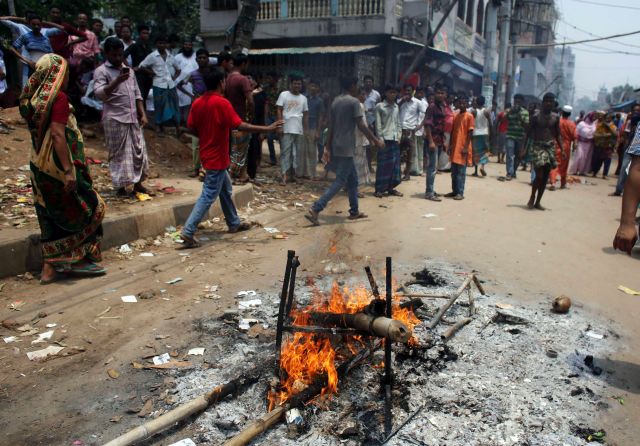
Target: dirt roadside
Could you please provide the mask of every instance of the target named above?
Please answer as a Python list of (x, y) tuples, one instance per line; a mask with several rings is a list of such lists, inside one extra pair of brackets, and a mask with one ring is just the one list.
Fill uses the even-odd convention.
[[(39, 287), (32, 281), (9, 280), (0, 293), (0, 318), (28, 322), (43, 310), (49, 315), (38, 324), (56, 323), (54, 339), (87, 351), (41, 363), (29, 362), (25, 355), (33, 336), (11, 344), (0, 344), (0, 398), (2, 403), (0, 427), (8, 444), (68, 445), (78, 438), (87, 444), (101, 444), (140, 422), (138, 416), (125, 414), (127, 408), (138, 408), (163, 385), (166, 372), (133, 369), (131, 363), (151, 354), (175, 350), (181, 355), (189, 348), (197, 346), (200, 333), (192, 326), (202, 315), (215, 316), (234, 306), (236, 292), (247, 289), (278, 290), (287, 249), (296, 249), (302, 261), (302, 278), (324, 271), (324, 260), (344, 261), (359, 275), (367, 262), (380, 270), (388, 254), (399, 264), (419, 264), (427, 258), (443, 259), (469, 270), (477, 269), (489, 288), (512, 296), (514, 301), (541, 302), (559, 294), (572, 296), (577, 309), (614, 321), (620, 329), (619, 349), (602, 368), (613, 370), (611, 386), (625, 398), (625, 406), (613, 406), (603, 421), (610, 444), (635, 445), (640, 432), (634, 417), (640, 407), (639, 356), (637, 352), (637, 321), (640, 311), (640, 300), (616, 290), (618, 284), (640, 290), (636, 269), (638, 258), (613, 253), (609, 247), (617, 224), (620, 200), (606, 196), (614, 181), (593, 180), (594, 185), (576, 185), (568, 191), (548, 192), (545, 198), (546, 212), (524, 210), (529, 190), (522, 178), (516, 183), (501, 183), (495, 180), (504, 167), (492, 164), (487, 179), (467, 178), (467, 198), (461, 202), (430, 203), (422, 199), (423, 179), (415, 179), (401, 186), (405, 198), (363, 199), (360, 206), (371, 218), (357, 222), (346, 222), (346, 198), (340, 197), (321, 215), (322, 227), (310, 228), (302, 216), (304, 209), (294, 207), (282, 212), (268, 211), (255, 217), (263, 224), (290, 233), (287, 240), (275, 240), (261, 228), (231, 236), (208, 230), (209, 243), (186, 258), (166, 246), (145, 248), (156, 256), (120, 259), (113, 253), (106, 254), (107, 277)], [(120, 297), (149, 289), (157, 290), (156, 297), (133, 304), (122, 304)], [(205, 285), (218, 284), (220, 299), (203, 299)], [(437, 180), (438, 192), (448, 192), (450, 177), (440, 174)], [(18, 299), (28, 302), (20, 311), (10, 311), (7, 306)], [(117, 380), (106, 375), (110, 367), (121, 372)], [(177, 277), (184, 279), (173, 286), (164, 283)], [(107, 316), (115, 319), (96, 319), (109, 306)], [(108, 422), (113, 416), (124, 416), (119, 422)], [(170, 444), (169, 438), (151, 444)], [(2, 336), (16, 334), (2, 328)]]

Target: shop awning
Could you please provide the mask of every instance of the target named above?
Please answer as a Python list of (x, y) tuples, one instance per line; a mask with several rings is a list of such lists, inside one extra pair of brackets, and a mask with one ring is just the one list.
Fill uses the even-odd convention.
[(280, 48), (256, 49), (250, 49), (249, 54), (253, 56), (262, 55), (273, 55), (284, 54), (288, 55), (303, 54), (326, 54), (349, 53), (355, 53), (369, 50), (377, 48), (379, 45), (354, 45), (352, 46), (326, 46), (304, 47)]
[(471, 66), (452, 56), (451, 63), (452, 63), (463, 70), (475, 76), (479, 77), (483, 77), (483, 73), (479, 70)]
[(634, 99), (627, 101), (610, 107), (611, 110), (622, 110), (629, 107), (633, 106), (637, 101)]

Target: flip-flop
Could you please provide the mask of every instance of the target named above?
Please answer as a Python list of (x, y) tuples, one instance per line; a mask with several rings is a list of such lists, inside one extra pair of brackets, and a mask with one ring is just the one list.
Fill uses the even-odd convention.
[(76, 275), (97, 276), (106, 274), (106, 270), (102, 267), (95, 264), (91, 263), (87, 265), (82, 267), (76, 267), (72, 266), (68, 273)]

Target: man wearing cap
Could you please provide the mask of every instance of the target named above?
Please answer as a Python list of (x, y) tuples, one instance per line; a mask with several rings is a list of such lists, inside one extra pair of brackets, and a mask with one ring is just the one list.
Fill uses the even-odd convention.
[(551, 185), (550, 190), (556, 190), (555, 186), (558, 175), (560, 175), (561, 184), (560, 189), (566, 189), (569, 162), (573, 143), (577, 140), (576, 124), (570, 118), (573, 109), (570, 105), (566, 105), (562, 108), (559, 126), (563, 144), (562, 148), (556, 144), (556, 159), (559, 166), (552, 170), (550, 176)]

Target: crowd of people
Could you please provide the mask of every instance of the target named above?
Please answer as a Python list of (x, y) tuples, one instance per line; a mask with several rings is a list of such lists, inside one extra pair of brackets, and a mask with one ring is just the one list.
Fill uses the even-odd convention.
[[(510, 181), (529, 166), (531, 171), (530, 209), (545, 210), (540, 201), (546, 189), (567, 188), (568, 175), (608, 175), (613, 152), (618, 150), (618, 185), (613, 195), (624, 194), (627, 213), (638, 196), (624, 189), (625, 181), (637, 185), (638, 128), (640, 104), (627, 116), (596, 112), (584, 114), (574, 123), (570, 106), (559, 107), (554, 94), (547, 93), (540, 104), (525, 106), (523, 97), (517, 94), (502, 112), (486, 105), (483, 97), (448, 91), (445, 86), (385, 85), (381, 93), (375, 89), (373, 76), (364, 76), (362, 88), (355, 77), (340, 78), (341, 92), (332, 99), (319, 82), (294, 72), (282, 77), (275, 73), (250, 73), (248, 55), (197, 49), (189, 38), (174, 52), (167, 37), (156, 36), (152, 47), (150, 27), (139, 25), (134, 39), (131, 22), (125, 16), (116, 24), (115, 34), (102, 38), (103, 24), (99, 19), (90, 23), (86, 14), (78, 14), (75, 26), (62, 21), (60, 8), (51, 8), (47, 23), (34, 13), (25, 18), (3, 17), (0, 21), (16, 34), (11, 50), (24, 65), (26, 76), (18, 104), (32, 134), (31, 172), (36, 211), (42, 232), (44, 265), (41, 277), (42, 284), (56, 280), (63, 273), (87, 275), (105, 274), (100, 261), (101, 222), (105, 213), (105, 204), (93, 188), (74, 112), (88, 106), (97, 109), (103, 125), (113, 188), (119, 196), (150, 192), (144, 185), (149, 164), (143, 128), (151, 125), (148, 114), (153, 111), (153, 129), (162, 137), (167, 125), (191, 137), (193, 164), (190, 174), (203, 180), (203, 189), (181, 233), (182, 248), (197, 248), (196, 228), (219, 197), (230, 233), (246, 230), (250, 226), (240, 220), (231, 198), (232, 185), (254, 180), (262, 162), (262, 145), (266, 139), (271, 166), (278, 164), (275, 142), (279, 141), (280, 184), (317, 179), (333, 171), (336, 178), (305, 215), (316, 226), (321, 212), (335, 195), (345, 188), (349, 199), (349, 220), (367, 218), (358, 205), (370, 186), (373, 197), (403, 196), (397, 188), (402, 182), (425, 176), (425, 200), (440, 202), (444, 197), (463, 201), (468, 167), (474, 167), (474, 176), (485, 177), (490, 154), (506, 165), (501, 181)], [(443, 195), (435, 191), (435, 175), (450, 171), (451, 191)], [(620, 227), (629, 241), (629, 226)]]

